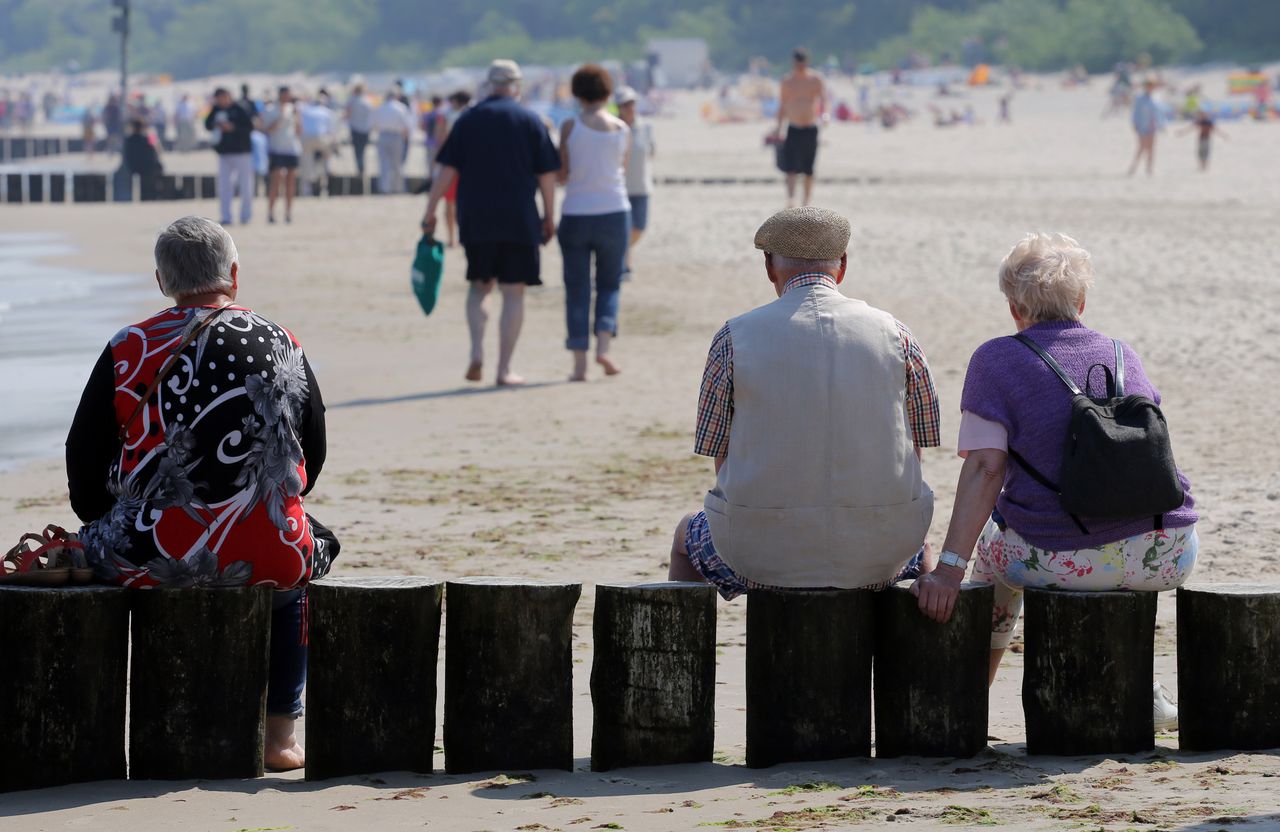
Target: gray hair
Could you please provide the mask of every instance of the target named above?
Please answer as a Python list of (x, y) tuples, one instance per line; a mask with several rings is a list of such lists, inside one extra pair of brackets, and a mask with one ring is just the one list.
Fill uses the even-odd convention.
[(832, 259), (816, 260), (793, 257), (771, 253), (771, 260), (775, 269), (779, 272), (789, 272), (794, 274), (813, 273), (823, 273), (830, 274), (838, 272), (842, 261), (838, 258)]
[(1080, 306), (1093, 282), (1093, 268), (1090, 255), (1074, 238), (1058, 233), (1028, 233), (1012, 248), (999, 267), (999, 287), (1023, 319), (1032, 322), (1052, 320), (1079, 320)]
[(232, 285), (231, 266), (238, 261), (238, 252), (230, 235), (222, 226), (206, 218), (187, 216), (173, 222), (159, 234), (155, 246), (154, 255), (162, 291), (167, 296), (175, 299), (209, 292), (229, 290)]

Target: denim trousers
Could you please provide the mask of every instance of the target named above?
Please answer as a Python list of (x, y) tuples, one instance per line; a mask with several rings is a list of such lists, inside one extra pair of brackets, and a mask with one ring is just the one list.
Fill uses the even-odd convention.
[[(557, 233), (562, 252), (568, 337), (566, 343), (567, 350), (584, 351), (589, 348), (591, 334), (604, 332), (616, 334), (621, 280), (630, 233), (630, 215), (629, 210), (601, 215), (563, 215)], [(592, 327), (592, 288), (591, 271), (593, 254), (595, 259), (595, 288), (594, 323)]]
[(307, 594), (305, 588), (273, 593), (273, 601), (269, 653), (269, 668), (266, 710), (269, 716), (300, 716), (302, 712), (302, 695), (306, 680), (307, 660), (306, 615)]

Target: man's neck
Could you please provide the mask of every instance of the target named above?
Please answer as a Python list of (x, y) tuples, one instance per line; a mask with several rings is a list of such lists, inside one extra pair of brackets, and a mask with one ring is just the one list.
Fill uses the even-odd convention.
[(234, 302), (234, 298), (223, 292), (209, 292), (199, 294), (183, 296), (175, 299), (175, 307), (203, 307), (210, 306), (219, 307), (229, 305)]

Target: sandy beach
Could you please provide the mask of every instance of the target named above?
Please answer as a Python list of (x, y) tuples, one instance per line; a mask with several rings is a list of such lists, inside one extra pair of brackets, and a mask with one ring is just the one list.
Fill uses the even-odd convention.
[[(316, 784), (293, 774), (252, 781), (91, 784), (0, 795), (0, 829), (351, 829), (548, 830), (552, 829), (837, 828), (898, 822), (920, 829), (999, 824), (1012, 829), (1280, 829), (1276, 754), (1181, 754), (1175, 734), (1158, 736), (1156, 752), (1117, 759), (1027, 757), (1023, 741), (1020, 655), (1009, 655), (992, 692), (991, 747), (973, 760), (854, 760), (753, 770), (743, 768), (745, 599), (719, 605), (716, 763), (589, 773), (591, 622), (595, 583), (663, 578), (672, 529), (712, 482), (710, 461), (691, 455), (697, 387), (710, 338), (727, 318), (772, 299), (751, 235), (784, 200), (780, 184), (661, 186), (653, 196), (650, 231), (635, 253), (635, 277), (623, 289), (618, 377), (568, 385), (559, 254), (554, 244), (543, 250), (543, 287), (531, 293), (515, 369), (531, 381), (519, 391), (491, 387), (497, 337), (491, 326), (486, 386), (468, 385), (462, 250), (449, 250), (440, 305), (425, 319), (410, 294), (408, 275), (424, 199), (411, 196), (300, 200), (293, 224), (268, 226), (262, 199), (253, 224), (230, 228), (241, 254), (241, 301), (294, 331), (314, 365), (328, 406), (329, 461), (307, 507), (344, 540), (334, 574), (500, 575), (580, 580), (585, 584), (575, 619), (575, 772), (497, 772), (480, 777), (396, 773)], [(1134, 346), (1162, 394), (1179, 466), (1190, 476), (1200, 512), (1201, 552), (1195, 582), (1280, 581), (1280, 450), (1271, 440), (1280, 300), (1275, 292), (1280, 182), (1274, 160), (1280, 123), (1227, 122), (1209, 173), (1196, 172), (1194, 136), (1160, 135), (1155, 177), (1124, 177), (1134, 146), (1127, 118), (1101, 119), (1106, 83), (1068, 90), (1047, 77), (1013, 98), (1013, 124), (996, 124), (997, 90), (970, 94), (981, 124), (937, 130), (924, 114), (894, 130), (836, 123), (822, 133), (819, 175), (862, 178), (862, 184), (818, 185), (815, 203), (846, 213), (854, 227), (844, 292), (890, 311), (912, 328), (928, 355), (943, 406), (944, 446), (925, 453), (925, 473), (938, 499), (931, 540), (942, 543), (960, 464), (953, 450), (967, 358), (981, 342), (1013, 329), (995, 278), (1001, 256), (1027, 230), (1063, 231), (1092, 251), (1097, 271), (1085, 322)], [(21, 235), (57, 233), (74, 249), (38, 257), (39, 266), (120, 275), (119, 321), (98, 323), (102, 339), (85, 345), (79, 385), (111, 331), (165, 305), (152, 283), (154, 234), (181, 212), (217, 216), (214, 202), (0, 206), (0, 232)], [(697, 114), (707, 94), (678, 95), (670, 115), (655, 121), (658, 176), (731, 177), (776, 175), (761, 142), (767, 123), (708, 125)], [(40, 458), (0, 471), (0, 540), (52, 523), (73, 527), (59, 447), (44, 443)], [(1158, 614), (1156, 677), (1176, 690), (1174, 599), (1164, 596)], [(39, 384), (4, 360), (5, 401), (39, 396)], [(75, 401), (59, 399), (47, 423), (66, 424)], [(182, 167), (212, 172), (213, 154), (192, 154)], [(1226, 94), (1220, 73), (1206, 81), (1209, 96)], [(932, 92), (916, 90), (908, 105), (923, 110)], [(51, 350), (65, 335), (49, 320)]]

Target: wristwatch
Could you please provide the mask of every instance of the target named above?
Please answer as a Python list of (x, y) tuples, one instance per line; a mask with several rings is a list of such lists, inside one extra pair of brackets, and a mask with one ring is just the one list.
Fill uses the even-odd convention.
[(938, 559), (938, 565), (946, 565), (958, 568), (963, 571), (967, 569), (968, 560), (953, 552), (944, 550)]

